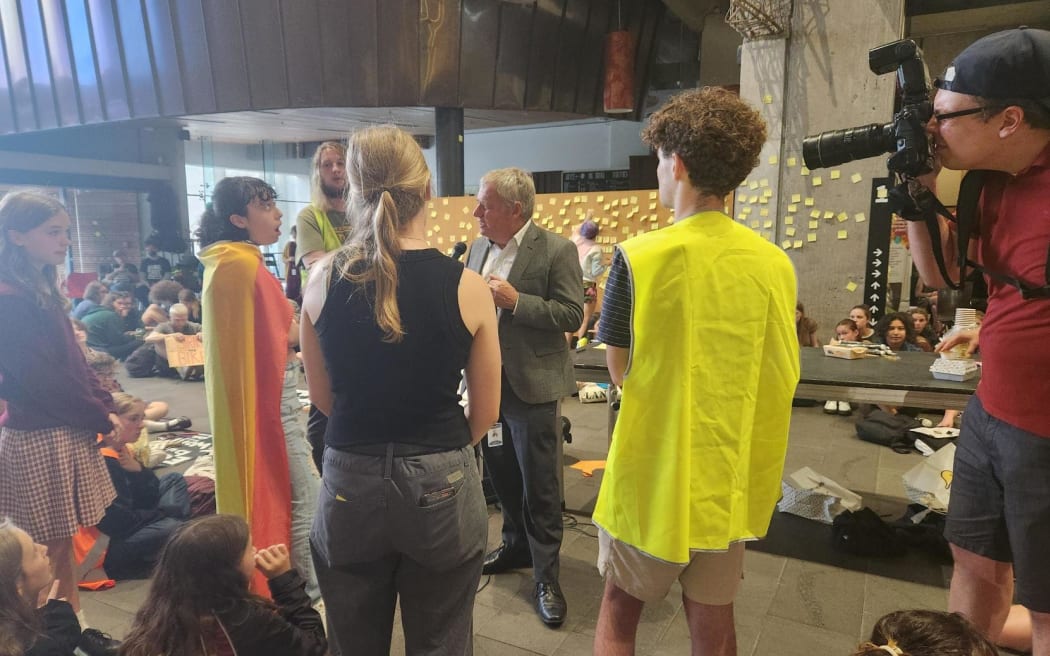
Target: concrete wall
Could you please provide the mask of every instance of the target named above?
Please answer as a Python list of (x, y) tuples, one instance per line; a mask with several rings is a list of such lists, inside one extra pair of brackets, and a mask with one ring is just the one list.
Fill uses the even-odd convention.
[[(869, 222), (856, 222), (857, 213), (869, 214), (871, 179), (886, 175), (885, 158), (873, 158), (836, 167), (840, 176), (834, 181), (827, 170), (802, 174), (801, 146), (803, 137), (823, 131), (891, 120), (895, 85), (893, 75), (876, 76), (868, 69), (868, 49), (900, 38), (903, 27), (903, 0), (869, 0), (859, 12), (856, 0), (795, 0), (791, 37), (786, 40), (749, 41), (742, 46), (741, 95), (761, 110), (769, 125), (769, 137), (760, 165), (748, 182), (765, 182), (773, 192), (766, 205), (746, 202), (759, 191), (738, 192), (735, 210), (738, 220), (746, 207), (753, 208), (743, 221), (752, 226), (754, 214), (768, 206), (770, 216), (759, 219), (758, 230), (777, 243), (791, 242), (787, 251), (795, 264), (799, 279), (799, 297), (820, 326), (819, 337), (829, 339), (835, 323), (848, 314), (849, 307), (860, 302), (864, 279), (864, 256)], [(817, 229), (809, 229), (810, 211), (821, 211)], [(850, 181), (854, 173), (862, 176), (857, 184)], [(836, 219), (844, 212), (848, 218), (844, 223)], [(825, 212), (832, 212), (836, 218), (823, 219)], [(803, 205), (806, 198), (813, 198), (813, 206)], [(846, 239), (837, 238), (840, 230), (846, 230)], [(791, 203), (796, 193), (802, 202)], [(853, 291), (846, 289), (852, 283), (858, 287)], [(812, 232), (817, 241), (808, 241)]]
[[(626, 121), (610, 121), (602, 123), (572, 124), (551, 127), (541, 126), (509, 130), (488, 130), (467, 132), (464, 143), (464, 177), (467, 194), (475, 192), (481, 175), (494, 168), (515, 166), (534, 171), (555, 170), (572, 171), (576, 170), (627, 169), (630, 155), (647, 155), (649, 150), (638, 137), (643, 124)], [(428, 164), (433, 165), (431, 149)]]

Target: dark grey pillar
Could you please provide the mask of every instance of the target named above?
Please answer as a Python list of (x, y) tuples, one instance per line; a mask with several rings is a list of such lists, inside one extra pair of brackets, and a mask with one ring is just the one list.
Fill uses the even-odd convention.
[(438, 196), (463, 196), (464, 192), (463, 108), (436, 107), (435, 111), (436, 143), (436, 192)]

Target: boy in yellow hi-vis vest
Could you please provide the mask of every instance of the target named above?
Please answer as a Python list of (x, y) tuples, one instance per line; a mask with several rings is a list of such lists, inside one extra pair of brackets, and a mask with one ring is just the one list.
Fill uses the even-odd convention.
[(783, 251), (723, 213), (724, 197), (741, 183), (757, 163), (767, 132), (759, 113), (728, 91), (709, 88), (680, 94), (653, 115), (641, 136), (658, 151), (659, 201), (675, 210), (675, 225), (620, 243), (607, 282), (598, 337), (608, 345), (607, 359), (612, 380), (623, 387), (623, 397), (594, 516), (600, 531), (598, 567), (607, 581), (595, 637), (595, 654), (632, 654), (642, 604), (663, 599), (676, 579), (680, 581), (695, 654), (736, 654), (732, 604), (742, 575), (744, 542), (764, 537), (779, 493), (794, 390), (799, 378), (799, 349), (795, 331), (796, 278), (792, 264)]

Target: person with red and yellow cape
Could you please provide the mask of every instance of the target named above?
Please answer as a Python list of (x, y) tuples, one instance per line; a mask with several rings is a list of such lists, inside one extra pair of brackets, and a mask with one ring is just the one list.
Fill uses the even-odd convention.
[[(307, 581), (311, 598), (318, 598), (307, 536), (299, 527), (310, 525), (317, 492), (317, 472), (305, 470), (297, 445), (306, 443), (293, 406), (282, 423), (282, 396), (291, 384), (292, 398), (297, 371), (289, 351), (299, 332), (290, 306), (277, 279), (265, 268), (260, 247), (279, 241), (282, 213), (276, 205), (276, 192), (264, 181), (248, 177), (230, 177), (218, 182), (197, 233), (202, 247), (198, 256), (205, 267), (202, 297), (205, 356), (205, 383), (214, 448), (217, 511), (244, 517), (250, 526), (253, 544), (259, 547), (285, 543), (291, 548), (293, 562)], [(251, 584), (254, 591), (266, 595), (266, 581), (258, 574)], [(305, 453), (308, 467), (312, 467), (307, 449)]]

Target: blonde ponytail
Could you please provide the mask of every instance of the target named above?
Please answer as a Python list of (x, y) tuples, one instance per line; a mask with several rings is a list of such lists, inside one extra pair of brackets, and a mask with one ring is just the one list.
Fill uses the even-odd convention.
[(360, 131), (351, 135), (347, 152), (347, 173), (349, 188), (348, 218), (352, 230), (335, 259), (338, 276), (355, 284), (374, 283), (374, 318), (383, 335), (383, 342), (399, 343), (405, 335), (397, 302), (398, 276), (398, 261), (402, 252), (398, 232), (423, 209), (430, 182), (430, 174), (418, 145), (410, 134), (392, 126), (381, 126)]

